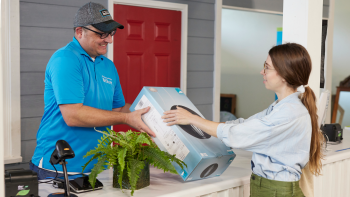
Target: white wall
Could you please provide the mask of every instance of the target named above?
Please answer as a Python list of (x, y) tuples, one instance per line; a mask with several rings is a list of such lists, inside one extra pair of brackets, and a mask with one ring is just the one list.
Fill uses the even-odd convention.
[(333, 78), (332, 87), (332, 91), (334, 95), (336, 91), (336, 86), (338, 86), (340, 81), (344, 79), (350, 75), (350, 25), (349, 21), (350, 17), (350, 0), (336, 0), (335, 3), (334, 22), (333, 59), (333, 71), (332, 80)]
[[(336, 92), (336, 87), (339, 86), (339, 82), (346, 78), (346, 77), (350, 75), (350, 25), (349, 21), (350, 17), (350, 0), (335, 0), (334, 25), (333, 51), (333, 60), (332, 83), (332, 93), (335, 94)], [(343, 122), (342, 126), (346, 126), (350, 125), (350, 93), (342, 93), (340, 96), (339, 104), (345, 111)], [(339, 117), (337, 115), (337, 120)]]
[(222, 9), (222, 20), (221, 73), (221, 93), (233, 94), (237, 94), (236, 112), (235, 116), (246, 118), (267, 108), (274, 100), (275, 96), (274, 92), (265, 89), (263, 82), (263, 78), (259, 73), (262, 69), (270, 48), (276, 44), (277, 28), (282, 26), (282, 16), (278, 15), (226, 9)]
[[(339, 105), (344, 109), (344, 113), (343, 117), (342, 124), (341, 123), (342, 128), (346, 126), (350, 127), (350, 92), (341, 92), (340, 95), (339, 101)], [(337, 114), (337, 118), (336, 122), (339, 122), (340, 114), (339, 110)]]
[[(3, 123), (4, 117), (4, 112), (3, 108), (4, 108), (3, 102), (3, 98), (2, 96), (4, 92), (3, 89), (3, 72), (2, 67), (3, 69), (2, 60), (2, 47), (0, 47), (0, 145), (1, 143), (0, 150), (0, 178), (1, 176), (0, 183), (0, 197), (5, 196), (4, 187), (5, 186), (4, 179), (1, 177), (4, 177), (4, 145), (3, 147), (4, 141), (3, 137), (4, 135), (4, 130)], [(0, 46), (3, 46), (1, 45), (2, 43), (2, 22), (1, 18), (3, 17), (2, 14), (2, 3), (0, 0)]]

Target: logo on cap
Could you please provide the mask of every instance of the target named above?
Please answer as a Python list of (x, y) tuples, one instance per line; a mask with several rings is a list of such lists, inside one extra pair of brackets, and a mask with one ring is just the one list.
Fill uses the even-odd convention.
[(107, 9), (102, 9), (104, 10), (100, 10), (100, 12), (103, 17), (110, 16), (110, 14)]

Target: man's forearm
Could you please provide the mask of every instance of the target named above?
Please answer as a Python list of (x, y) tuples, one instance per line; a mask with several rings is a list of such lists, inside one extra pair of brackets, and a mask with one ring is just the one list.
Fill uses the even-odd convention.
[(126, 113), (130, 113), (131, 112), (129, 108), (130, 108), (131, 104), (129, 103), (125, 103), (125, 105), (124, 106), (120, 108), (115, 108), (111, 110), (114, 111)]
[[(75, 108), (75, 110), (66, 111), (63, 117), (68, 126), (77, 127), (95, 127), (108, 126), (118, 124), (124, 124), (126, 123), (127, 115), (126, 113), (111, 111), (103, 110), (87, 106), (82, 105), (80, 106)], [(62, 112), (62, 107), (61, 110)]]

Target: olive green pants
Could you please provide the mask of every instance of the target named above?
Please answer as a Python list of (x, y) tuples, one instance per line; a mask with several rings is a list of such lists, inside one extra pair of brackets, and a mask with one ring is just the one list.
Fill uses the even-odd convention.
[(254, 174), (252, 174), (250, 180), (250, 197), (304, 197), (303, 193), (300, 187), (299, 186), (299, 181), (291, 182), (287, 182), (271, 180), (264, 178)]

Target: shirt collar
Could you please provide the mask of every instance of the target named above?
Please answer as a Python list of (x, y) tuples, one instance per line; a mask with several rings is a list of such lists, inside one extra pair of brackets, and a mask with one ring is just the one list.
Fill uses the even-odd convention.
[(296, 92), (294, 93), (289, 95), (280, 101), (278, 103), (277, 100), (272, 104), (273, 106), (280, 105), (284, 103), (288, 103), (288, 102), (298, 99), (299, 101), (299, 96), (300, 92)]
[[(81, 46), (78, 40), (74, 37), (73, 38), (72, 44), (73, 42), (76, 45), (77, 49), (80, 53), (81, 54), (86, 56), (93, 62), (94, 62), (91, 58), (89, 54), (87, 54), (87, 53)], [(104, 56), (102, 55), (98, 56), (95, 59), (95, 61), (96, 63), (103, 60), (104, 58)]]

